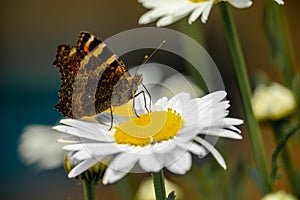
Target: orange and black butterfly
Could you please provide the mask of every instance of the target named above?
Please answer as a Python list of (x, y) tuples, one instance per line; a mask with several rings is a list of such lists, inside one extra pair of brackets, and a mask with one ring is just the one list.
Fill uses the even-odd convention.
[(142, 74), (137, 74), (133, 76), (130, 75), (127, 68), (114, 52), (110, 49), (99, 39), (90, 33), (88, 32), (81, 32), (76, 46), (64, 45), (58, 45), (56, 59), (53, 64), (58, 67), (61, 77), (61, 87), (59, 91), (59, 103), (54, 107), (66, 117), (73, 118), (80, 118), (84, 116), (90, 116), (104, 111), (112, 107), (124, 104), (134, 97), (136, 91), (142, 80)]

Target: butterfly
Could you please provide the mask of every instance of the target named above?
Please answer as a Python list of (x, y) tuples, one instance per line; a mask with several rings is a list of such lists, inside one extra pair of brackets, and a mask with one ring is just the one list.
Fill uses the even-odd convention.
[(58, 68), (61, 78), (61, 86), (59, 92), (59, 100), (55, 108), (66, 117), (73, 118), (80, 118), (84, 116), (89, 116), (97, 114), (110, 108), (112, 114), (112, 106), (117, 106), (122, 105), (134, 98), (136, 90), (142, 81), (142, 75), (140, 74), (130, 75), (126, 66), (110, 48), (98, 38), (89, 32), (81, 32), (78, 39), (76, 46), (66, 45), (61, 45), (57, 47), (57, 51), (56, 58), (53, 64)]

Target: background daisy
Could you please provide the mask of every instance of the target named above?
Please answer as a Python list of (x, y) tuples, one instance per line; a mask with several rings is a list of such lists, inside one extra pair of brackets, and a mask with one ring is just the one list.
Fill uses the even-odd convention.
[[(217, 0), (163, 0), (165, 1), (157, 0), (138, 0), (144, 7), (151, 10), (141, 16), (139, 20), (139, 24), (147, 24), (152, 22), (158, 20), (156, 24), (159, 27), (166, 26), (171, 24), (190, 14), (188, 21), (189, 24), (193, 23), (195, 20), (201, 16), (201, 20), (204, 24), (207, 20), (210, 12), (214, 4), (215, 4), (221, 1)], [(248, 0), (223, 0), (224, 2), (228, 2), (233, 6), (237, 8), (246, 8), (252, 6), (252, 1)]]

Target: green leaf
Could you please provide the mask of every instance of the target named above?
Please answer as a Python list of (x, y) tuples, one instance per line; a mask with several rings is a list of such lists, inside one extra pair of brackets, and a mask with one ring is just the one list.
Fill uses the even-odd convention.
[(173, 191), (170, 193), (169, 194), (166, 200), (174, 200), (176, 196), (175, 193), (175, 191)]

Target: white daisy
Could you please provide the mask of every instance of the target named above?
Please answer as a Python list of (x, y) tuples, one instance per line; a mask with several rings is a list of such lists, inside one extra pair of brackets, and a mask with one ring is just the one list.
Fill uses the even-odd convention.
[(188, 21), (191, 25), (201, 14), (201, 20), (204, 24), (207, 20), (213, 5), (218, 3), (222, 1), (228, 2), (233, 6), (237, 8), (246, 8), (252, 5), (252, 0), (162, 0), (138, 0), (144, 7), (151, 10), (142, 15), (139, 20), (139, 24), (147, 24), (158, 19), (156, 26), (160, 27), (169, 25), (190, 14)]
[(59, 132), (52, 130), (52, 126), (40, 125), (27, 125), (24, 130), (20, 137), (19, 142), (20, 143), (18, 147), (20, 157), (23, 162), (27, 165), (35, 165), (41, 170), (48, 170), (57, 168), (63, 166), (63, 158), (65, 153), (62, 149), (63, 145), (61, 143), (57, 143), (56, 140), (63, 136)]
[(137, 98), (135, 108), (140, 116), (128, 117), (120, 117), (114, 114), (114, 125), (112, 129), (108, 130), (111, 122), (110, 113), (101, 113), (95, 118), (102, 123), (88, 122), (72, 119), (64, 119), (60, 121), (61, 125), (55, 126), (54, 129), (73, 136), (70, 140), (78, 141), (74, 144), (65, 145), (63, 149), (73, 152), (72, 156), (77, 160), (81, 161), (78, 165), (73, 168), (69, 174), (70, 178), (75, 177), (89, 168), (99, 161), (108, 156), (114, 156), (111, 162), (108, 166), (102, 181), (105, 184), (112, 183), (120, 179), (133, 169), (141, 169), (145, 172), (157, 172), (165, 167), (170, 171), (177, 174), (184, 174), (190, 169), (192, 162), (191, 153), (202, 157), (210, 152), (221, 166), (226, 170), (226, 165), (224, 159), (211, 143), (205, 139), (205, 135), (216, 137), (222, 137), (236, 139), (241, 139), (240, 130), (234, 126), (242, 124), (242, 120), (231, 118), (227, 118), (228, 113), (229, 102), (224, 100), (227, 92), (219, 91), (207, 95), (201, 98), (192, 98), (188, 93), (180, 93), (168, 100), (166, 97), (159, 99), (151, 108), (150, 112), (146, 112), (144, 101)]
[(280, 5), (284, 5), (284, 1), (282, 0), (276, 0), (274, 1)]

